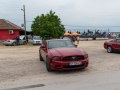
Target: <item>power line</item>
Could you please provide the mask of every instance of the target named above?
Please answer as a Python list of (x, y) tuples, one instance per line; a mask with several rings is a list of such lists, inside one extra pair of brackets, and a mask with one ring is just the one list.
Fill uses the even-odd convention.
[(74, 25), (65, 25), (63, 26), (70, 27), (120, 27), (120, 26), (117, 25), (113, 26), (86, 26)]
[[(95, 26), (89, 25), (91, 26), (85, 25), (86, 26), (81, 25), (83, 26), (79, 25), (70, 25), (64, 24), (66, 25), (62, 24), (66, 27), (120, 27), (119, 25), (106, 26)], [(25, 21), (28, 22), (34, 22), (32, 21)]]

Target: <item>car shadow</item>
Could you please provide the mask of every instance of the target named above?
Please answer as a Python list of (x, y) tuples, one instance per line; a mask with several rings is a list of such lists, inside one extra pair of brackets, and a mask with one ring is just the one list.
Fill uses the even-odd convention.
[(49, 73), (62, 75), (73, 74), (78, 74), (79, 73), (84, 74), (89, 72), (89, 69), (87, 67), (86, 69), (82, 69), (70, 70), (62, 70), (58, 71), (60, 70), (55, 70)]
[(120, 52), (119, 51), (115, 51), (111, 53), (109, 53), (105, 50), (102, 50), (101, 52), (109, 54), (120, 54)]

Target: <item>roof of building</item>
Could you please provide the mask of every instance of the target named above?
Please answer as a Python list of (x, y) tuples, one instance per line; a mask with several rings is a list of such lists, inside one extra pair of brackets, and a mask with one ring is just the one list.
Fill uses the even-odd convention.
[(15, 30), (15, 29), (23, 31), (23, 29), (19, 26), (18, 26), (13, 23), (9, 21), (4, 19), (0, 19), (0, 30), (3, 29), (1, 30), (5, 29), (10, 30), (10, 29)]

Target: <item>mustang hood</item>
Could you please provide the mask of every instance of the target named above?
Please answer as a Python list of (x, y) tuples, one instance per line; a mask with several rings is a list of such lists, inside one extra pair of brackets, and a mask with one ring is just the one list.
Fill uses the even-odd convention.
[(50, 49), (49, 52), (54, 56), (64, 56), (62, 57), (67, 56), (80, 55), (84, 55), (86, 53), (84, 51), (78, 48), (53, 48), (55, 49)]

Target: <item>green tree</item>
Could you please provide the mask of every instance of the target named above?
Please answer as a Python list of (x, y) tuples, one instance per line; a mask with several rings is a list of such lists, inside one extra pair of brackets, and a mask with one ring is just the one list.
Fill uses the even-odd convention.
[(47, 14), (42, 14), (41, 16), (37, 16), (34, 20), (31, 27), (32, 30), (35, 35), (38, 35), (44, 38), (45, 39), (56, 38), (60, 38), (62, 35), (63, 37), (63, 35), (65, 31), (64, 25), (61, 24), (61, 22), (60, 18), (56, 15), (54, 14), (56, 13), (51, 11)]

